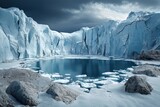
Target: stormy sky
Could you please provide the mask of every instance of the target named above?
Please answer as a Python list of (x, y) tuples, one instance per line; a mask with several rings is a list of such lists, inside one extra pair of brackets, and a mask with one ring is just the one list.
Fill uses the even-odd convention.
[(51, 29), (59, 31), (68, 32), (72, 32), (86, 26), (90, 27), (101, 24), (105, 23), (105, 21), (109, 19), (116, 20), (124, 20), (127, 16), (129, 12), (134, 11), (143, 11), (160, 12), (160, 0), (0, 0), (0, 7), (6, 8), (13, 7), (17, 7), (23, 10), (27, 16), (31, 17), (36, 21), (39, 23), (49, 25)]

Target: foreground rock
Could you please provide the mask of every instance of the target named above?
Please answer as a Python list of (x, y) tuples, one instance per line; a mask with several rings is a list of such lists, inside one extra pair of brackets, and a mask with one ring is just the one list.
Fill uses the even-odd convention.
[(76, 99), (78, 95), (79, 94), (70, 89), (61, 85), (62, 84), (54, 83), (49, 87), (49, 88), (46, 93), (50, 94), (51, 96), (52, 94), (53, 99), (57, 100), (58, 101), (62, 101), (67, 104), (69, 104), (73, 101), (76, 100)]
[(136, 67), (135, 67), (134, 71), (131, 73), (138, 74), (144, 74), (148, 76), (156, 77), (160, 75), (160, 67), (158, 67), (150, 65), (144, 65)]
[(143, 60), (160, 60), (160, 50), (149, 50), (147, 51), (142, 51), (139, 56), (138, 59)]
[(0, 89), (0, 107), (15, 107), (12, 105), (14, 105), (12, 100), (9, 98), (7, 94)]
[(132, 76), (132, 78), (131, 76), (125, 84), (125, 91), (131, 93), (135, 93), (146, 94), (146, 95), (151, 93), (151, 92), (153, 89), (150, 85), (143, 77), (137, 76)]
[[(62, 84), (52, 83), (52, 81), (48, 78), (43, 77), (39, 74), (31, 71), (31, 70), (24, 69), (10, 68), (12, 69), (8, 69), (0, 70), (0, 89), (4, 91), (5, 90), (7, 90), (5, 91), (16, 99), (14, 100), (12, 99), (10, 100), (14, 102), (14, 106), (17, 105), (23, 106), (18, 103), (20, 103), (24, 105), (33, 106), (37, 106), (38, 102), (38, 95), (42, 93), (47, 91), (47, 93), (52, 95), (53, 98), (59, 101), (63, 101), (64, 103), (68, 104), (75, 100), (77, 98), (78, 94), (70, 89), (61, 85)], [(3, 93), (0, 92), (0, 107), (7, 107), (7, 105), (10, 105), (10, 101), (9, 99), (13, 97), (11, 97), (9, 98), (7, 94), (5, 92)], [(15, 101), (16, 100), (18, 101)]]
[(3, 90), (7, 89), (5, 88), (9, 86), (7, 85), (10, 85), (11, 82), (16, 81), (22, 81), (34, 84), (34, 88), (38, 91), (43, 91), (47, 90), (50, 84), (51, 84), (51, 80), (47, 78), (43, 77), (39, 74), (31, 71), (32, 70), (24, 69), (10, 68), (12, 69), (8, 69), (0, 70), (0, 81), (2, 85), (1, 85), (1, 89)]
[(26, 83), (21, 81), (13, 81), (9, 86), (6, 91), (7, 93), (11, 95), (19, 102), (24, 105), (35, 106), (37, 106), (38, 105), (38, 101), (37, 100), (38, 94), (36, 90), (34, 89), (30, 83)]

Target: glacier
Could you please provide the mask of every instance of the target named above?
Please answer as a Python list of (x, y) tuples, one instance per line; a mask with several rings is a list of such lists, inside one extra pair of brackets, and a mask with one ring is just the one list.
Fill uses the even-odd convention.
[(47, 57), (57, 55), (92, 55), (113, 56), (119, 58), (133, 58), (143, 50), (152, 50), (160, 49), (160, 13), (138, 12), (131, 12), (126, 20), (119, 22), (120, 21), (108, 20), (103, 25), (92, 27), (93, 28), (84, 27), (79, 30), (72, 33), (59, 32), (52, 30), (46, 25), (39, 24), (29, 17), (27, 17), (23, 11), (17, 8), (10, 8), (6, 9), (0, 8), (0, 62), (5, 62), (11, 60), (16, 60), (26, 58), (32, 58)]

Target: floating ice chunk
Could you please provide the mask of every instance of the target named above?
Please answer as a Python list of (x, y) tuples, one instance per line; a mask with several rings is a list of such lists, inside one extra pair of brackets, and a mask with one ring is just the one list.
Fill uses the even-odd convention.
[(65, 76), (70, 76), (72, 74), (65, 74)]
[(108, 78), (103, 76), (98, 79), (100, 80), (108, 80), (106, 79)]
[(54, 73), (56, 74), (52, 74), (51, 77), (53, 78), (57, 78), (64, 77), (58, 73)]
[(85, 83), (81, 82), (80, 85), (82, 88), (96, 88), (96, 84), (92, 83)]
[(78, 75), (75, 77), (80, 78), (84, 78), (88, 76), (86, 75)]
[(118, 73), (125, 74), (126, 74), (127, 71), (125, 70), (119, 70)]
[(67, 79), (71, 79), (71, 77), (64, 77)]
[(120, 78), (111, 77), (106, 78), (109, 80), (118, 81), (119, 79)]
[(117, 72), (105, 72), (101, 74), (105, 76), (118, 74)]
[(125, 74), (119, 74), (120, 77), (127, 77), (129, 75)]
[(135, 69), (131, 68), (127, 68), (128, 71), (133, 71)]
[(87, 93), (91, 92), (90, 91), (89, 89), (83, 88), (84, 90), (83, 91)]
[(120, 70), (113, 70), (113, 72), (118, 72)]
[(71, 81), (70, 80), (66, 79), (58, 79), (53, 81), (56, 83), (67, 84)]
[(100, 79), (84, 79), (83, 82), (88, 83), (92, 83), (98, 81)]
[(108, 84), (109, 81), (107, 80), (100, 80), (102, 81), (98, 81), (94, 82), (95, 84), (100, 85)]
[(119, 78), (119, 75), (110, 75), (111, 78)]
[(51, 75), (49, 74), (44, 73), (40, 75), (44, 76), (42, 77), (47, 77), (51, 79)]

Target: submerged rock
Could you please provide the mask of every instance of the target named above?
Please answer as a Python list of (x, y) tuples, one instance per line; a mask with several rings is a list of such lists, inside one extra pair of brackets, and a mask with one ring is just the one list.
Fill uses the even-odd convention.
[(21, 81), (13, 81), (9, 86), (6, 91), (7, 93), (11, 95), (19, 102), (24, 105), (35, 106), (39, 105), (38, 104), (37, 97), (38, 99), (38, 94), (36, 90), (34, 89), (30, 83), (26, 83)]
[(150, 85), (143, 77), (137, 76), (132, 76), (132, 78), (131, 76), (125, 84), (125, 91), (131, 93), (135, 93), (146, 94), (144, 95), (150, 94), (153, 89)]
[(14, 107), (14, 105), (13, 101), (9, 98), (7, 94), (0, 89), (0, 107)]
[(46, 93), (50, 94), (53, 98), (54, 99), (58, 101), (62, 101), (67, 104), (69, 104), (73, 101), (76, 100), (76, 99), (78, 95), (78, 93), (73, 91), (73, 90), (70, 89), (61, 85), (62, 84), (54, 83), (49, 87), (49, 88)]
[(138, 74), (144, 74), (148, 76), (156, 77), (160, 75), (160, 67), (158, 67), (150, 65), (144, 65), (136, 67), (135, 67), (134, 71), (131, 73)]
[(145, 60), (160, 60), (160, 50), (149, 50), (147, 51), (142, 51), (140, 54), (138, 59)]

